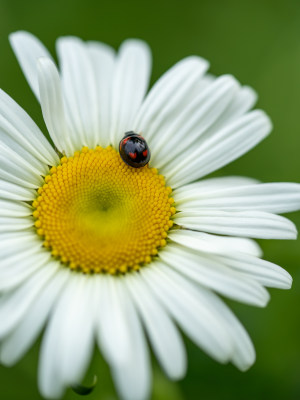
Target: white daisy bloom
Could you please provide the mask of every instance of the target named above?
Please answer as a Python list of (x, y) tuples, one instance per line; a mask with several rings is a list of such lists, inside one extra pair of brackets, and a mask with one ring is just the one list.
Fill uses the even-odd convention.
[[(288, 289), (291, 285), (291, 277), (283, 268), (262, 259), (261, 249), (251, 238), (280, 239), (296, 239), (296, 229), (293, 223), (278, 214), (298, 210), (300, 206), (300, 185), (292, 183), (261, 183), (246, 177), (202, 178), (246, 153), (268, 135), (273, 125), (263, 111), (251, 110), (257, 97), (251, 88), (240, 85), (232, 76), (226, 75), (217, 78), (207, 75), (208, 62), (197, 56), (185, 58), (165, 73), (147, 93), (152, 60), (148, 46), (140, 40), (125, 40), (117, 53), (109, 46), (96, 42), (85, 42), (75, 37), (60, 37), (57, 42), (59, 70), (46, 48), (28, 32), (16, 32), (10, 38), (12, 46), (30, 86), (40, 102), (44, 119), (53, 143), (53, 147), (23, 109), (1, 90), (0, 95), (0, 291), (0, 361), (9, 366), (17, 362), (30, 347), (44, 328), (38, 375), (39, 388), (45, 398), (60, 398), (67, 387), (81, 383), (91, 358), (95, 341), (110, 367), (120, 397), (127, 400), (141, 400), (149, 397), (151, 386), (151, 370), (148, 340), (162, 368), (171, 379), (183, 378), (186, 370), (186, 353), (178, 327), (211, 357), (222, 363), (232, 362), (239, 370), (247, 370), (255, 361), (255, 351), (246, 330), (218, 295), (263, 308), (270, 298), (265, 287)], [(142, 133), (151, 151), (150, 165), (135, 169), (119, 158), (119, 142), (127, 131)]]

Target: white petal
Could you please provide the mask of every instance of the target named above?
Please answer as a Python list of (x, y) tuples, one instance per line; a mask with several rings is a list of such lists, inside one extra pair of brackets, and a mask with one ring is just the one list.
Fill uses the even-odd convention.
[(46, 57), (51, 58), (51, 55), (45, 47), (35, 36), (28, 32), (24, 31), (18, 31), (9, 35), (10, 43), (17, 58), (25, 76), (35, 95), (39, 100), (39, 91), (37, 75), (37, 62), (38, 58), (42, 57)]
[(127, 362), (131, 352), (132, 343), (131, 330), (128, 324), (126, 313), (126, 294), (122, 286), (118, 285), (118, 280), (108, 276), (103, 276), (98, 281), (98, 286), (99, 298), (98, 302), (100, 305), (97, 318), (99, 323), (97, 329), (97, 333), (98, 343), (107, 362), (114, 365), (122, 365)]
[[(26, 268), (26, 265), (30, 267), (35, 258), (39, 254), (44, 254), (45, 252), (49, 255), (51, 254), (41, 247), (41, 244), (33, 243), (31, 247), (28, 243), (20, 245), (17, 247), (11, 247), (7, 250), (1, 251), (1, 257), (0, 272), (7, 270), (5, 269), (10, 269), (14, 270), (17, 264), (24, 264), (24, 268)], [(10, 246), (9, 242), (7, 246)], [(19, 245), (21, 242), (19, 240)]]
[[(150, 362), (145, 338), (139, 318), (130, 298), (130, 294), (126, 291), (124, 297), (125, 301), (123, 306), (124, 308), (124, 317), (126, 321), (127, 327), (130, 333), (131, 340), (130, 353), (126, 362), (116, 365), (112, 365), (112, 374), (120, 397), (125, 400), (145, 400), (149, 397), (151, 385), (151, 379)], [(117, 279), (117, 284), (121, 285), (125, 287), (124, 283), (121, 279)], [(124, 329), (122, 329), (121, 334)]]
[(223, 317), (227, 324), (227, 330), (231, 333), (235, 349), (231, 359), (232, 363), (238, 368), (243, 371), (247, 370), (249, 368), (254, 364), (256, 356), (255, 349), (251, 340), (248, 334), (242, 325), (234, 315), (224, 303), (220, 302), (219, 305), (220, 311), (220, 315)]
[(194, 99), (179, 111), (178, 115), (174, 115), (174, 120), (160, 136), (156, 136), (155, 140), (151, 143), (152, 163), (158, 168), (160, 168), (178, 155), (197, 145), (197, 141), (201, 136), (218, 118), (222, 113), (238, 89), (238, 83), (232, 76), (221, 76), (205, 89), (201, 91)]
[(56, 304), (49, 324), (46, 330), (43, 341), (40, 355), (39, 374), (39, 386), (43, 396), (53, 398), (61, 397), (66, 386), (72, 385), (80, 383), (86, 369), (91, 356), (93, 345), (93, 320), (89, 311), (90, 305), (91, 293), (88, 288), (89, 280), (87, 277), (78, 275), (71, 272), (68, 277), (68, 283)]
[(228, 362), (233, 350), (232, 344), (227, 332), (223, 328), (222, 322), (219, 317), (201, 302), (200, 302), (191, 294), (189, 282), (183, 277), (176, 274), (178, 279), (174, 278), (174, 273), (167, 267), (160, 263), (156, 263), (156, 265), (152, 264), (150, 268), (145, 268), (140, 271), (141, 278), (151, 289), (153, 293), (174, 318), (185, 333), (200, 347), (213, 358), (223, 363)]
[(5, 265), (0, 265), (0, 291), (8, 291), (14, 289), (20, 285), (42, 267), (44, 267), (50, 260), (51, 255), (50, 252), (37, 252), (24, 259), (24, 258), (18, 262), (11, 264), (9, 268)]
[(295, 239), (297, 236), (297, 231), (295, 225), (290, 221), (284, 217), (265, 212), (255, 211), (234, 212), (213, 210), (191, 210), (175, 214), (174, 222), (188, 229), (197, 230), (225, 235), (236, 236), (240, 236), (265, 239)]
[(70, 139), (70, 133), (66, 123), (59, 75), (55, 65), (50, 59), (44, 58), (40, 58), (38, 61), (38, 78), (40, 94), (40, 100), (44, 119), (53, 142), (60, 152), (70, 156), (74, 153), (75, 149), (72, 147)]
[(184, 229), (174, 230), (169, 232), (168, 237), (171, 240), (185, 246), (202, 252), (222, 255), (225, 254), (240, 253), (252, 255), (258, 257), (262, 257), (262, 252), (258, 244), (254, 241), (250, 239), (231, 237), (223, 237), (195, 231), (191, 231)]
[[(38, 301), (34, 302), (24, 316), (15, 329), (6, 337), (2, 343), (0, 351), (0, 361), (7, 366), (11, 366), (20, 360), (37, 338), (41, 331), (58, 296), (62, 288), (66, 281), (67, 275), (67, 271), (60, 269), (48, 282), (44, 290), (40, 293)], [(51, 264), (47, 266), (51, 268)]]
[(163, 174), (167, 176), (168, 185), (175, 188), (198, 179), (218, 169), (236, 159), (248, 151), (255, 146), (268, 135), (271, 130), (272, 126), (270, 121), (266, 114), (259, 110), (255, 110), (233, 121), (220, 130), (211, 135), (203, 135), (199, 141), (196, 147), (188, 152), (184, 152), (171, 162), (162, 170)]
[[(68, 385), (72, 385), (80, 383), (83, 378), (91, 358), (94, 344), (93, 332), (94, 328), (94, 322), (91, 304), (93, 296), (91, 282), (94, 277), (81, 276), (77, 284), (69, 295), (70, 296), (64, 297), (64, 301), (60, 302), (58, 306), (59, 321), (57, 322), (56, 329), (60, 327), (59, 340), (57, 343), (57, 348), (60, 355), (60, 364), (59, 368), (61, 379)], [(56, 317), (54, 312), (53, 324)]]
[(32, 227), (34, 224), (34, 219), (30, 217), (25, 217), (21, 218), (15, 217), (0, 217), (0, 232), (7, 232), (14, 231), (25, 230)]
[(229, 105), (221, 116), (211, 128), (211, 133), (217, 131), (230, 122), (249, 111), (255, 104), (257, 100), (257, 95), (255, 91), (251, 88), (247, 86), (243, 86), (237, 92)]
[(21, 167), (10, 159), (6, 157), (0, 153), (0, 178), (6, 181), (22, 186), (30, 188), (37, 188), (43, 185), (43, 180), (42, 178), (29, 173), (25, 169)]
[(179, 285), (184, 287), (194, 299), (212, 312), (219, 320), (222, 325), (222, 328), (230, 337), (233, 349), (230, 359), (239, 369), (244, 370), (248, 369), (255, 361), (255, 350), (250, 338), (245, 329), (225, 303), (215, 294), (211, 291), (201, 286), (186, 281), (182, 282), (182, 277), (169, 271), (169, 276)]
[(33, 188), (39, 187), (43, 185), (43, 180), (41, 177), (46, 170), (43, 165), (43, 168), (36, 169), (34, 165), (34, 158), (29, 156), (31, 160), (29, 162), (25, 159), (28, 158), (28, 152), (25, 156), (25, 149), (22, 156), (17, 153), (6, 144), (0, 141), (0, 176), (1, 178), (10, 182), (19, 184), (26, 187)]
[(221, 263), (216, 261), (202, 253), (197, 252), (191, 249), (187, 249), (176, 244), (169, 244), (165, 250), (159, 253), (160, 258), (167, 264), (184, 275), (217, 292), (225, 296), (241, 302), (257, 306), (264, 307), (267, 303), (270, 297), (267, 291), (258, 283), (254, 280), (244, 276), (235, 271), (233, 271)]
[(0, 198), (10, 200), (16, 200), (33, 201), (36, 197), (36, 191), (31, 189), (22, 187), (13, 183), (11, 183), (4, 181), (0, 179)]
[(48, 173), (49, 169), (48, 165), (43, 162), (39, 160), (27, 150), (19, 144), (11, 137), (3, 133), (0, 138), (0, 150), (2, 155), (14, 161), (18, 165), (22, 167), (27, 171), (33, 173), (31, 174), (38, 177), (46, 175)]
[(183, 230), (172, 231), (168, 236), (171, 240), (188, 248), (204, 253), (211, 253), (205, 257), (211, 258), (224, 265), (240, 273), (244, 276), (255, 280), (264, 286), (288, 289), (291, 287), (292, 279), (288, 272), (276, 265), (264, 260), (257, 258), (262, 256), (259, 246), (255, 242), (248, 239), (215, 236), (199, 232)]
[(111, 106), (112, 84), (113, 80), (116, 56), (115, 57), (115, 52), (111, 47), (99, 42), (87, 42), (88, 50), (92, 65), (94, 75), (95, 85), (97, 96), (98, 111), (97, 130), (95, 137), (97, 138), (97, 142), (94, 144), (100, 145), (104, 147), (108, 146), (110, 142), (109, 135), (110, 124)]
[(1, 260), (0, 269), (2, 268), (3, 262), (8, 257), (17, 257), (20, 252), (24, 250), (40, 251), (41, 245), (42, 247), (42, 242), (36, 233), (34, 228), (33, 230), (28, 230), (16, 232), (2, 232), (0, 235), (0, 244)]
[(32, 215), (33, 210), (32, 209), (28, 204), (23, 202), (17, 201), (12, 201), (8, 200), (0, 199), (0, 216), (17, 217), (24, 217)]
[(134, 277), (132, 273), (125, 280), (129, 288), (134, 299), (135, 304), (140, 313), (142, 318), (154, 351), (158, 359), (170, 379), (179, 379), (184, 376), (186, 369), (186, 355), (184, 346), (178, 330), (166, 312), (162, 305), (160, 305), (137, 273)]
[(193, 284), (192, 282), (186, 281), (183, 277), (168, 269), (165, 269), (170, 279), (177, 285), (184, 288), (184, 290), (200, 304), (212, 313), (219, 321), (221, 325), (221, 330), (219, 333), (221, 336), (223, 331), (228, 335), (232, 346), (232, 351), (230, 357), (230, 359), (239, 369), (244, 370), (250, 367), (255, 362), (255, 350), (249, 336), (239, 321), (219, 297), (211, 291), (201, 286)]
[(0, 297), (0, 316), (1, 320), (0, 331), (0, 337), (2, 338), (15, 328), (18, 323), (23, 317), (32, 304), (37, 298), (49, 280), (56, 271), (56, 268), (47, 266), (46, 266), (38, 271), (32, 276), (27, 279), (19, 288), (5, 294)]
[(201, 190), (201, 194), (208, 192), (220, 190), (230, 187), (247, 186), (259, 183), (260, 182), (252, 178), (240, 176), (224, 176), (226, 177), (221, 177), (205, 179), (200, 181), (188, 184), (180, 187), (174, 190), (172, 194), (177, 204), (178, 204), (187, 197), (187, 192), (198, 189)]
[(5, 136), (8, 136), (12, 139), (36, 158), (47, 165), (56, 165), (59, 160), (57, 155), (43, 134), (37, 126), (24, 110), (11, 98), (7, 95), (4, 91), (0, 90), (0, 139), (5, 141)]
[(62, 37), (57, 40), (57, 51), (60, 62), (62, 78), (62, 85), (66, 103), (66, 110), (68, 114), (68, 121), (73, 133), (73, 146), (78, 150), (84, 145), (93, 148), (98, 143), (99, 119), (99, 110), (97, 81), (94, 72), (94, 68), (88, 46), (77, 37)]
[(142, 102), (148, 87), (151, 71), (151, 52), (148, 46), (145, 42), (138, 40), (131, 39), (123, 42), (119, 50), (113, 77), (111, 104), (111, 116), (110, 139), (111, 143), (116, 147), (123, 136), (125, 132), (133, 130), (133, 119)]
[(181, 197), (180, 205), (177, 210), (183, 211), (193, 209), (214, 209), (227, 211), (244, 211), (257, 210), (275, 213), (284, 213), (298, 210), (300, 207), (300, 185), (295, 183), (270, 183), (236, 187), (218, 188), (211, 187), (211, 189), (203, 192), (201, 188), (201, 183), (198, 187), (197, 183), (181, 188)]
[(90, 106), (90, 102), (85, 104), (87, 93), (86, 86), (86, 82), (92, 75), (92, 71), (91, 66), (87, 57), (85, 47), (82, 41), (76, 37), (60, 37), (56, 43), (56, 48), (59, 60), (61, 75), (63, 95), (64, 97), (67, 122), (72, 132), (72, 143), (75, 149), (78, 150), (84, 145), (88, 146), (86, 128), (85, 124), (87, 121), (87, 107)]
[(254, 279), (261, 284), (268, 287), (273, 287), (283, 289), (290, 289), (292, 282), (292, 278), (289, 273), (279, 266), (268, 261), (257, 258), (249, 255), (233, 253), (234, 254), (227, 254), (222, 256), (218, 256), (214, 257), (217, 261), (222, 263), (232, 269), (242, 274), (247, 277)]
[[(50, 398), (62, 398), (65, 388), (65, 384), (61, 378), (59, 369), (61, 356), (57, 347), (57, 342), (59, 339), (59, 333), (62, 327), (63, 319), (60, 318), (58, 305), (62, 303), (64, 298), (70, 296), (72, 290), (74, 286), (74, 281), (78, 280), (78, 275), (72, 275), (63, 291), (59, 293), (55, 305), (56, 314), (54, 319), (53, 313), (44, 334), (42, 343), (41, 345), (38, 374), (38, 381), (39, 389), (43, 397)], [(67, 311), (65, 308), (60, 310), (65, 312), (66, 318), (72, 305), (71, 301)]]
[(206, 60), (194, 56), (182, 60), (166, 72), (155, 84), (150, 91), (138, 112), (133, 124), (133, 130), (137, 132), (142, 132), (149, 143), (151, 149), (151, 143), (155, 140), (155, 136), (163, 134), (166, 126), (174, 121), (174, 118), (190, 100), (191, 92), (196, 84), (197, 85), (209, 66)]

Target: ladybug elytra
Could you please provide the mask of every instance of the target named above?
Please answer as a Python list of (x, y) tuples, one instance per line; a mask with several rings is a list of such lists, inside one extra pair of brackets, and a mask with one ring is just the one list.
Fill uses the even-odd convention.
[(120, 155), (123, 161), (130, 166), (134, 168), (139, 168), (145, 166), (149, 162), (150, 158), (150, 151), (147, 144), (146, 140), (140, 135), (131, 131), (125, 133), (125, 135), (122, 139), (119, 144), (119, 149)]

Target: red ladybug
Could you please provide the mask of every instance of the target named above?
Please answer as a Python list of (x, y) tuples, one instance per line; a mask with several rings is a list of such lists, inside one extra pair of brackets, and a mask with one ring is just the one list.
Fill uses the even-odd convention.
[(134, 168), (138, 168), (143, 167), (149, 162), (150, 158), (150, 151), (148, 147), (147, 143), (144, 138), (140, 135), (132, 131), (124, 133), (126, 134), (122, 139), (119, 144), (119, 149), (120, 155), (123, 161), (130, 166)]

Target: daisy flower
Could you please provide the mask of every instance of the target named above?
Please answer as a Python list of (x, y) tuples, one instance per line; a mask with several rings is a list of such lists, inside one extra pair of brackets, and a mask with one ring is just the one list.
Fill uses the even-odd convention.
[[(202, 178), (241, 156), (265, 138), (271, 130), (271, 122), (263, 111), (251, 110), (257, 98), (252, 88), (240, 85), (230, 74), (216, 78), (207, 74), (209, 62), (197, 56), (187, 57), (168, 70), (147, 93), (152, 60), (148, 46), (140, 40), (126, 40), (117, 53), (110, 47), (98, 42), (85, 42), (75, 37), (61, 37), (57, 42), (59, 70), (50, 54), (37, 38), (26, 32), (16, 32), (10, 38), (13, 49), (30, 86), (39, 101), (53, 146), (24, 110), (4, 92), (0, 91), (0, 291), (0, 361), (9, 367), (20, 359), (44, 329), (39, 361), (38, 382), (42, 395), (47, 398), (60, 398), (67, 387), (80, 383), (89, 365), (95, 342), (109, 365), (119, 396), (127, 400), (140, 400), (148, 398), (151, 387), (151, 371), (148, 342), (166, 374), (173, 380), (183, 377), (186, 370), (186, 355), (179, 328), (211, 357), (221, 363), (232, 363), (241, 370), (249, 368), (255, 360), (255, 351), (246, 331), (219, 295), (262, 308), (270, 300), (266, 287), (288, 289), (291, 285), (291, 276), (280, 267), (262, 259), (261, 250), (251, 238), (278, 239), (296, 239), (296, 229), (292, 222), (278, 214), (300, 209), (300, 186), (293, 183), (261, 183), (246, 177)], [(143, 135), (142, 143), (147, 143), (151, 157), (150, 163), (144, 166), (124, 162), (119, 153), (119, 146), (133, 161), (138, 154), (129, 150), (122, 139), (127, 131)]]

